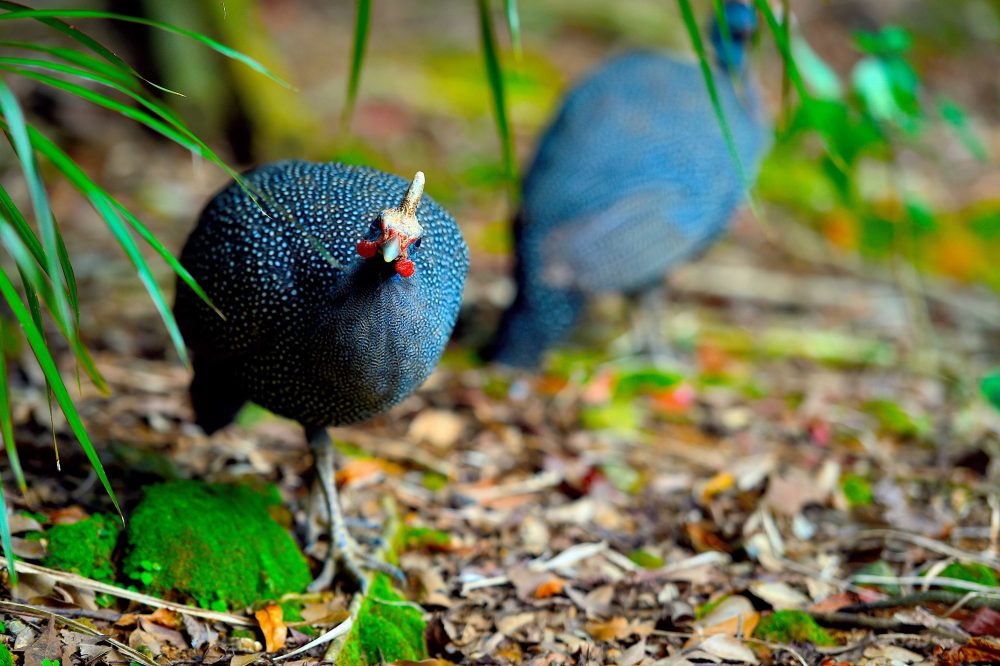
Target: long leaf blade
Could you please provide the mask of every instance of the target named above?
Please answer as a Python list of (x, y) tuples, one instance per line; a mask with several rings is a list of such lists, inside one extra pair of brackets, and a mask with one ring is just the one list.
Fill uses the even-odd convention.
[(49, 204), (48, 196), (35, 162), (34, 150), (29, 137), (29, 128), (19, 104), (6, 82), (0, 79), (0, 111), (5, 119), (11, 142), (19, 158), (41, 234), (49, 276), (53, 282), (56, 309), (53, 314), (67, 325), (71, 321), (69, 297), (63, 287), (63, 277), (69, 280), (69, 276), (61, 276), (61, 269), (58, 258), (58, 234)]
[(30, 128), (30, 135), (33, 145), (62, 172), (65, 177), (85, 196), (105, 221), (132, 263), (147, 290), (167, 329), (173, 344), (183, 362), (187, 365), (188, 359), (185, 346), (177, 324), (162, 292), (156, 282), (148, 265), (135, 244), (110, 198), (103, 189), (96, 185), (76, 163), (47, 137), (33, 128)]
[(356, 16), (352, 54), (345, 106), (341, 121), (342, 131), (346, 130), (349, 126), (355, 107), (370, 26), (371, 4), (370, 0), (357, 0), (356, 7)]
[(512, 193), (515, 191), (516, 173), (513, 142), (508, 117), (505, 87), (497, 46), (490, 4), (489, 0), (478, 0), (480, 34), (485, 68), (492, 95), (494, 115), (501, 145), (503, 171)]
[[(17, 484), (22, 493), (26, 492), (27, 488), (23, 470), (17, 450), (13, 432), (13, 420), (9, 392), (9, 377), (6, 358), (6, 345), (8, 332), (6, 318), (0, 318), (0, 431), (12, 470)], [(6, 516), (6, 507), (4, 503), (0, 508)], [(6, 542), (3, 547), (7, 548)]]
[(714, 78), (710, 62), (690, 0), (678, 0), (685, 27), (697, 57), (713, 110), (722, 133), (728, 150), (737, 167), (740, 178), (746, 188), (750, 186), (749, 180), (736, 146), (735, 140), (725, 114)]
[(122, 21), (144, 25), (186, 37), (202, 44), (230, 59), (240, 62), (286, 88), (293, 87), (256, 60), (211, 38), (197, 32), (172, 24), (156, 20), (104, 11), (55, 9), (51, 10), (33, 10), (17, 10), (0, 14), (0, 21), (6, 20), (51, 18), (56, 19), (70, 18), (81, 19), (101, 19)]
[[(96, 40), (85, 33), (63, 21), (49, 17), (36, 17), (37, 21), (64, 34), (85, 47), (128, 75), (133, 76), (164, 92), (182, 96), (178, 93), (155, 83), (143, 77), (124, 61)], [(6, 9), (12, 11), (32, 10), (29, 6), (7, 0), (0, 0), (0, 9)]]
[(517, 0), (504, 0), (505, 11), (508, 27), (511, 37), (512, 48), (514, 53), (516, 62), (520, 62), (523, 58), (523, 51), (520, 22), (520, 18)]
[(62, 410), (72, 431), (119, 514), (121, 515), (120, 505), (107, 477), (106, 473), (59, 372), (56, 364), (48, 348), (44, 337), (18, 296), (16, 289), (5, 273), (0, 270), (0, 292), (8, 304), (20, 326), (44, 374), (50, 385), (57, 402)]

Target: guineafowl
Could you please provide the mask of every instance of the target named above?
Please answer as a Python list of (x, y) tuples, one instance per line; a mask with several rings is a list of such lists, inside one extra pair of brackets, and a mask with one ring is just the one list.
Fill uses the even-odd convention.
[(385, 564), (363, 557), (344, 525), (334, 483), (334, 449), (326, 427), (364, 420), (401, 401), (424, 381), (437, 363), (454, 326), (468, 269), (468, 249), (455, 221), (445, 209), (423, 194), (424, 176), (419, 171), (411, 182), (369, 167), (284, 160), (245, 173), (243, 185), (233, 182), (210, 201), (182, 250), (181, 263), (204, 289), (218, 311), (214, 310), (179, 279), (174, 313), (192, 357), (194, 375), (190, 391), (197, 422), (209, 434), (229, 424), (247, 400), (303, 424), (318, 473), (314, 496), (329, 515), (330, 554), (312, 589), (329, 586), (339, 561), (364, 589), (363, 567), (387, 570)]
[[(663, 300), (661, 288), (666, 271), (699, 255), (722, 233), (746, 194), (745, 183), (718, 123), (698, 64), (648, 52), (631, 52), (606, 62), (568, 93), (555, 119), (541, 138), (535, 157), (523, 179), (521, 209), (514, 222), (516, 297), (502, 318), (497, 336), (486, 350), (486, 357), (513, 366), (536, 367), (544, 350), (569, 333), (590, 296), (613, 291), (641, 301), (639, 314), (650, 315)], [(768, 145), (770, 133), (760, 108), (755, 83), (748, 71), (746, 51), (757, 24), (755, 11), (745, 3), (729, 0), (724, 5), (731, 40), (724, 40), (718, 21), (713, 21), (710, 35), (718, 61), (714, 79), (745, 175), (752, 178)]]

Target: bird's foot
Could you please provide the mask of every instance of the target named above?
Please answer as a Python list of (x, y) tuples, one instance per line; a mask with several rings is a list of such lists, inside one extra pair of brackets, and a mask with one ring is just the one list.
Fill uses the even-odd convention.
[(324, 559), (323, 568), (307, 589), (311, 592), (323, 591), (330, 588), (338, 572), (344, 573), (355, 581), (362, 594), (366, 596), (368, 589), (368, 579), (364, 571), (372, 571), (386, 574), (401, 582), (405, 582), (405, 576), (399, 568), (378, 558), (365, 553), (346, 528), (335, 530), (334, 541)]

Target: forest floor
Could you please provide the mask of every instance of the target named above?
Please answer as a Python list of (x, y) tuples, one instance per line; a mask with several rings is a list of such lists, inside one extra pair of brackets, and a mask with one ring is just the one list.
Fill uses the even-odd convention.
[[(458, 340), (424, 388), (389, 413), (362, 425), (334, 430), (341, 447), (341, 491), (347, 515), (397, 523), (395, 545), (407, 582), (399, 589), (427, 621), (426, 648), (401, 652), (389, 642), (377, 646), (388, 662), (407, 654), (458, 663), (615, 663), (951, 664), (1000, 661), (1000, 597), (1000, 505), (996, 493), (1000, 417), (979, 394), (977, 359), (995, 353), (998, 303), (972, 290), (935, 284), (915, 315), (895, 284), (844, 267), (821, 269), (763, 241), (756, 225), (744, 219), (724, 246), (674, 275), (667, 331), (680, 361), (662, 368), (632, 356), (620, 302), (598, 303), (574, 343), (553, 355), (544, 374), (529, 375), (477, 364), (470, 350), (496, 313), (485, 298), (498, 276), (474, 271)], [(246, 664), (275, 657), (263, 650), (285, 623), (230, 607), (219, 616), (188, 608), (159, 609), (33, 566), (46, 561), (47, 530), (113, 509), (59, 417), (53, 414), (63, 472), (57, 473), (44, 383), (26, 362), (14, 396), (17, 433), (29, 481), (28, 495), (7, 494), (17, 511), (18, 552), (28, 565), (8, 598), (46, 611), (0, 602), (6, 639), (27, 666), (44, 666), (42, 656), (58, 648), (65, 664), (130, 662)], [(150, 484), (175, 478), (275, 484), (287, 526), (303, 513), (310, 459), (298, 426), (251, 409), (237, 425), (209, 439), (192, 426), (186, 394), (188, 372), (168, 353), (148, 304), (129, 306), (136, 298), (113, 273), (82, 265), (79, 278), (94, 321), (115, 317), (91, 342), (113, 393), (106, 398), (84, 383), (81, 408), (127, 517)], [(344, 620), (353, 592), (340, 587), (325, 595), (286, 596), (306, 619), (292, 624), (283, 653)], [(320, 660), (325, 645), (285, 663)], [(115, 646), (89, 635), (94, 630), (120, 642)]]
[[(664, 328), (679, 361), (658, 367), (632, 355), (623, 305), (613, 298), (596, 304), (574, 341), (554, 353), (543, 373), (529, 374), (480, 365), (474, 355), (510, 293), (502, 237), (507, 214), (495, 183), (496, 151), (473, 25), (464, 31), (470, 48), (440, 53), (418, 77), (433, 94), (398, 84), (416, 49), (407, 40), (449, 34), (429, 10), (422, 31), (406, 20), (377, 25), (364, 85), (374, 98), (356, 114), (355, 130), (401, 164), (426, 170), (429, 191), (453, 210), (473, 248), (473, 265), (456, 339), (422, 390), (383, 416), (333, 433), (340, 444), (341, 496), (347, 515), (383, 523), (407, 581), (397, 589), (412, 605), (380, 600), (361, 610), (383, 618), (362, 646), (396, 663), (684, 665), (690, 663), (866, 664), (1000, 663), (1000, 414), (981, 397), (978, 379), (1000, 360), (1000, 300), (984, 290), (914, 277), (906, 268), (861, 267), (781, 225), (769, 234), (747, 213), (720, 247), (670, 277), (670, 304)], [(26, 350), (10, 362), (16, 436), (29, 487), (22, 495), (4, 465), (4, 493), (13, 511), (20, 580), (5, 578), (0, 607), (0, 640), (24, 666), (268, 663), (345, 621), (355, 597), (345, 585), (322, 595), (261, 596), (251, 608), (167, 592), (170, 603), (148, 596), (159, 563), (140, 560), (125, 577), (124, 538), (112, 530), (110, 558), (89, 570), (97, 583), (51, 568), (56, 528), (116, 512), (60, 415), (50, 409), (43, 377)], [(266, 486), (269, 513), (292, 536), (304, 512), (311, 461), (300, 427), (253, 409), (212, 438), (194, 428), (186, 391), (190, 373), (179, 362), (143, 289), (106, 231), (64, 184), (49, 192), (74, 257), (84, 335), (112, 391), (105, 397), (84, 381), (78, 403), (129, 525), (146, 490), (173, 479)], [(226, 176), (69, 102), (56, 119), (84, 168), (101, 175), (169, 248), (179, 249), (197, 211)], [(350, 18), (333, 25), (313, 19), (279, 32), (313, 75), (299, 104), (324, 108), (333, 127), (341, 107), (318, 94), (345, 87), (330, 74), (345, 71)], [(551, 40), (550, 59), (573, 77), (608, 46), (584, 34), (586, 25)], [(241, 553), (271, 553), (276, 539), (235, 536), (220, 523), (215, 537), (232, 541), (192, 562), (191, 567), (223, 566)], [(534, 83), (545, 101), (514, 106), (513, 118), (526, 147), (563, 81), (553, 64), (551, 78)], [(424, 643), (403, 631), (387, 637), (392, 608), (425, 621)], [(318, 663), (335, 641), (290, 657), (284, 664)], [(388, 91), (410, 93), (419, 111), (376, 101)], [(194, 524), (201, 515), (192, 510), (163, 516), (163, 524)], [(982, 76), (939, 74), (969, 87)], [(73, 362), (63, 354), (67, 385), (76, 387)], [(658, 45), (662, 26), (650, 23), (645, 33)], [(979, 188), (995, 192), (995, 167)]]

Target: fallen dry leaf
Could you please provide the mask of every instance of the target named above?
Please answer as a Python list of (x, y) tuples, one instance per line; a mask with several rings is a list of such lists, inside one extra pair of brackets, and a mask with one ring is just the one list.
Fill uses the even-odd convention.
[(230, 662), (230, 666), (248, 666), (259, 659), (264, 654), (260, 652), (241, 655), (234, 655)]
[(653, 623), (630, 622), (624, 617), (619, 616), (605, 622), (592, 622), (587, 624), (585, 629), (595, 640), (602, 641), (620, 640), (635, 635), (642, 637), (650, 634), (653, 629)]
[(267, 652), (274, 652), (284, 647), (287, 639), (288, 629), (283, 620), (283, 610), (279, 605), (273, 604), (255, 612), (255, 616), (265, 639), (265, 647)]
[(933, 653), (940, 666), (956, 666), (969, 663), (1000, 663), (1000, 644), (980, 637), (973, 637), (964, 645), (949, 649), (937, 646)]
[(24, 666), (42, 666), (45, 660), (55, 661), (61, 657), (61, 644), (56, 630), (55, 619), (51, 618), (47, 624), (45, 630), (29, 645), (24, 648)]
[(966, 631), (974, 636), (1000, 636), (1000, 613), (990, 608), (984, 607), (978, 609), (961, 623), (961, 627)]
[(758, 661), (754, 652), (741, 641), (731, 636), (722, 634), (717, 634), (708, 637), (698, 645), (698, 649), (724, 660), (747, 664), (757, 664)]
[(565, 583), (562, 579), (554, 577), (549, 580), (542, 583), (536, 588), (534, 595), (536, 599), (542, 599), (557, 595), (562, 593)]

